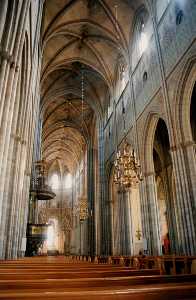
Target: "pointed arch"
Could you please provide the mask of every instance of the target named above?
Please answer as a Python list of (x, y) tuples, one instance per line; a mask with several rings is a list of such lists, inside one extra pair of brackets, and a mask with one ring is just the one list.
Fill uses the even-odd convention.
[(181, 142), (184, 143), (190, 142), (193, 140), (191, 127), (190, 120), (190, 110), (193, 91), (196, 81), (196, 57), (195, 55), (189, 59), (186, 63), (184, 68), (181, 73), (182, 74), (180, 78), (176, 87), (175, 102), (174, 100), (175, 110), (176, 130), (177, 134), (180, 138)]

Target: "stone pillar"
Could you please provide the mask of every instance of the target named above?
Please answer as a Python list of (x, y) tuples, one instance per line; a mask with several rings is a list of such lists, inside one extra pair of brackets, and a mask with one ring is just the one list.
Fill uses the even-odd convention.
[[(8, 14), (7, 19), (6, 26), (6, 30), (4, 30), (4, 27), (3, 22), (6, 21), (2, 18), (0, 18), (1, 22), (1, 26), (0, 27), (2, 31), (1, 44), (0, 58), (1, 62), (0, 69), (0, 93), (1, 97), (0, 108), (0, 124), (1, 124), (4, 107), (5, 101), (5, 96), (7, 87), (8, 79), (10, 72), (10, 67), (13, 66), (13, 45), (15, 42), (16, 29), (18, 24), (18, 15), (20, 11), (20, 10), (16, 11), (16, 1), (10, 1), (9, 4)], [(6, 0), (1, 1), (1, 2), (3, 6), (3, 10), (1, 11), (2, 15), (7, 9), (6, 4)], [(15, 52), (18, 51), (18, 47), (16, 47)], [(11, 89), (10, 85), (9, 88)]]
[(130, 224), (128, 222), (127, 211), (127, 207), (128, 195), (126, 191), (124, 191), (121, 193), (120, 202), (120, 206), (121, 208), (119, 212), (120, 213), (121, 223), (121, 234), (120, 232), (121, 238), (121, 248), (120, 255), (126, 255), (128, 254), (128, 250), (130, 247), (130, 240), (129, 229)]
[(114, 206), (116, 218), (114, 218), (113, 231), (113, 254), (116, 255), (130, 255), (131, 251), (131, 239), (130, 228), (131, 224), (130, 209), (128, 195), (128, 193), (124, 191), (124, 192), (119, 191), (117, 195), (118, 195), (117, 199), (116, 200), (116, 205)]
[[(2, 237), (5, 233), (5, 226), (7, 223), (6, 219), (7, 215), (6, 211), (8, 202), (4, 198), (4, 191), (6, 187), (6, 179), (8, 182), (10, 177), (6, 178), (6, 172), (10, 173), (9, 172), (10, 166), (9, 160), (9, 156), (11, 159), (12, 149), (10, 154), (9, 152), (10, 146), (13, 147), (13, 141), (10, 145), (10, 142), (12, 131), (16, 123), (17, 115), (17, 110), (14, 116), (14, 109), (20, 99), (17, 96), (17, 83), (19, 86), (18, 77), (18, 68), (17, 63), (19, 63), (21, 58), (24, 40), (24, 35), (25, 33), (24, 26), (28, 1), (25, 3), (27, 4), (23, 3), (21, 10), (22, 11), (20, 20), (19, 21), (18, 29), (15, 43), (14, 54), (15, 61), (11, 62), (10, 66), (10, 70), (8, 79), (4, 88), (4, 92), (2, 98), (1, 112), (3, 112), (1, 124), (0, 154), (0, 172), (1, 178), (0, 205), (0, 209), (2, 217), (1, 219), (2, 223), (1, 230), (1, 240), (3, 241)], [(0, 255), (2, 256), (4, 252), (3, 245), (0, 245)]]
[[(6, 240), (2, 237), (5, 235), (6, 237), (6, 225), (10, 217), (9, 213), (10, 213), (11, 198), (8, 199), (8, 191), (12, 188), (12, 184), (10, 176), (10, 172), (13, 170), (15, 161), (13, 155), (14, 157), (13, 152), (15, 144), (20, 142), (20, 137), (13, 134), (16, 130), (16, 123), (18, 116), (19, 100), (18, 102), (20, 95), (20, 84), (18, 80), (18, 86), (16, 94), (16, 99), (14, 109), (15, 107), (15, 113), (16, 113), (13, 118), (12, 123), (11, 130), (12, 128), (12, 136), (9, 141), (9, 133), (7, 139), (9, 143), (7, 146), (8, 148), (7, 155), (4, 156), (4, 161), (2, 162), (1, 175), (2, 176), (1, 183), (1, 201), (2, 199), (1, 206), (1, 224), (0, 237), (1, 241), (5, 241)], [(2, 243), (0, 249), (1, 257), (3, 254), (3, 244)], [(4, 141), (5, 143), (5, 138)]]
[(118, 249), (118, 255), (123, 255), (124, 253), (125, 242), (125, 238), (124, 215), (123, 198), (123, 192), (119, 192), (118, 195), (118, 208), (119, 208), (117, 213), (119, 214), (119, 229), (116, 229), (119, 231), (119, 235), (118, 244), (119, 242)]
[(100, 236), (100, 243), (101, 247), (100, 251), (102, 255), (110, 255), (111, 253), (111, 221), (109, 221), (110, 212), (109, 211), (110, 207), (110, 203), (108, 197), (109, 196), (108, 189), (108, 183), (106, 179), (105, 169), (104, 158), (104, 125), (102, 121), (100, 121), (99, 126), (99, 144), (98, 142), (99, 149), (98, 154), (99, 152), (99, 163), (100, 185), (100, 216), (101, 222), (100, 230), (101, 228)]
[(179, 251), (178, 247), (177, 228), (177, 221), (176, 214), (174, 213), (176, 208), (175, 207), (174, 190), (172, 179), (173, 181), (173, 175), (172, 164), (169, 168), (171, 169), (169, 171), (167, 167), (166, 167), (163, 172), (162, 176), (164, 180), (164, 186), (166, 205), (166, 216), (168, 227), (169, 237), (171, 249), (171, 253), (178, 253)]
[(160, 231), (159, 225), (158, 214), (158, 208), (157, 197), (156, 186), (155, 177), (154, 173), (150, 173), (145, 176), (143, 181), (140, 186), (141, 192), (141, 200), (142, 204), (141, 206), (143, 218), (142, 223), (142, 229), (144, 237), (147, 241), (148, 253), (150, 255), (160, 255), (161, 253)]
[(184, 144), (183, 146), (186, 162), (187, 160), (186, 168), (187, 166), (187, 174), (189, 178), (189, 184), (191, 196), (191, 200), (193, 209), (193, 222), (194, 220), (195, 232), (196, 230), (196, 143), (193, 141), (191, 141)]
[(87, 164), (88, 168), (87, 172), (88, 180), (87, 188), (88, 192), (88, 243), (89, 249), (88, 254), (92, 256), (95, 255), (95, 248), (96, 250), (95, 241), (96, 241), (95, 236), (95, 212), (94, 199), (95, 201), (94, 194), (95, 191), (94, 186), (94, 151), (91, 140), (88, 145), (87, 159), (88, 163)]
[(132, 255), (133, 253), (133, 233), (131, 211), (131, 190), (125, 194), (125, 213), (127, 221), (127, 229), (126, 227), (127, 235), (127, 255)]
[(0, 5), (0, 44), (1, 42), (1, 41), (4, 29), (6, 19), (7, 13), (8, 4), (8, 0), (1, 0)]
[[(186, 166), (187, 162), (184, 159), (184, 149), (181, 147), (172, 147), (171, 150), (172, 159), (176, 190), (176, 203), (178, 215), (178, 230), (179, 230), (178, 234), (179, 254), (188, 255), (196, 255), (196, 235), (194, 221), (195, 223), (194, 216), (194, 207), (195, 201), (191, 192), (189, 184), (189, 179), (191, 174), (187, 174), (187, 170)], [(192, 172), (194, 172), (194, 167), (192, 167)], [(193, 160), (190, 164), (194, 165)], [(189, 153), (190, 157), (193, 156), (190, 154), (191, 150)]]
[(116, 209), (115, 215), (119, 217), (114, 218), (116, 219), (116, 224), (114, 224), (115, 228), (114, 236), (113, 237), (115, 245), (116, 243), (115, 250), (115, 255), (120, 255), (121, 251), (121, 204), (120, 206), (121, 200), (121, 194), (119, 191), (117, 194), (116, 204), (114, 208)]

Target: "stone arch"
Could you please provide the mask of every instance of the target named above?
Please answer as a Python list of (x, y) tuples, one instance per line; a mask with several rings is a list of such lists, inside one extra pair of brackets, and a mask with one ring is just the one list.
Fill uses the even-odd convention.
[(180, 78), (177, 86), (176, 89), (177, 90), (174, 104), (176, 108), (175, 110), (176, 130), (177, 134), (180, 138), (180, 142), (185, 143), (189, 142), (193, 140), (191, 127), (190, 120), (190, 112), (192, 96), (194, 87), (196, 83), (196, 58), (194, 55), (186, 64), (186, 66), (182, 72), (182, 76)]
[[(150, 113), (147, 118), (143, 138), (144, 142), (142, 151), (143, 155), (142, 159), (144, 166), (143, 165), (144, 177), (144, 189), (146, 189), (146, 197), (141, 201), (146, 201), (146, 203), (151, 203), (149, 212), (143, 212), (146, 214), (155, 222), (157, 229), (153, 228), (151, 222), (149, 223), (149, 227), (153, 234), (150, 238), (149, 244), (152, 252), (161, 253), (161, 245), (163, 245), (163, 240), (165, 235), (165, 231), (161, 230), (161, 224), (168, 229), (169, 236), (171, 240), (171, 251), (175, 251), (175, 243), (174, 238), (176, 227), (176, 221), (174, 217), (171, 213), (171, 207), (173, 207), (173, 198), (171, 195), (171, 187), (170, 172), (173, 167), (172, 159), (170, 152), (171, 139), (169, 129), (166, 120), (157, 113)], [(164, 217), (164, 210), (161, 210), (160, 200), (162, 197), (164, 201), (164, 207), (168, 207), (165, 210), (167, 214)], [(160, 185), (160, 179), (163, 178), (161, 187)], [(147, 238), (150, 233), (146, 233)], [(161, 219), (165, 221), (161, 223)], [(143, 228), (143, 229), (145, 233), (145, 228)]]
[[(186, 62), (186, 67), (182, 70), (182, 74), (176, 87), (176, 95), (174, 104), (176, 108), (175, 110), (176, 128), (176, 133), (178, 137), (179, 144), (178, 145), (180, 150), (183, 149), (183, 154), (181, 158), (181, 165), (183, 166), (184, 176), (182, 180), (183, 187), (186, 193), (184, 197), (185, 205), (188, 205), (189, 213), (190, 214), (187, 223), (190, 221), (191, 227), (188, 238), (191, 238), (189, 244), (185, 239), (183, 253), (195, 253), (196, 246), (194, 242), (191, 242), (195, 241), (196, 215), (196, 160), (195, 143), (195, 139), (192, 125), (195, 119), (195, 115), (191, 117), (191, 109), (193, 102), (193, 96), (195, 92), (196, 82), (196, 57), (195, 55)], [(187, 235), (184, 237), (187, 238)]]
[(150, 113), (147, 118), (146, 125), (144, 131), (143, 139), (142, 139), (144, 142), (142, 149), (143, 158), (142, 161), (144, 165), (143, 164), (143, 169), (144, 173), (148, 174), (153, 172), (154, 171), (153, 162), (153, 149), (154, 139), (155, 133), (159, 119), (162, 119), (165, 123), (165, 120), (160, 117), (159, 114), (155, 113)]

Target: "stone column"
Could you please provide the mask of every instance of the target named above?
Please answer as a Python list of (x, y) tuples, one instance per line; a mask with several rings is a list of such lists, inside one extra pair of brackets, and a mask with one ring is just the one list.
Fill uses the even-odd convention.
[[(191, 192), (189, 184), (189, 176), (192, 174), (187, 174), (186, 165), (187, 162), (184, 159), (184, 149), (181, 147), (172, 147), (171, 150), (172, 159), (176, 190), (176, 203), (178, 214), (178, 227), (179, 231), (178, 233), (179, 253), (185, 255), (196, 255), (196, 235), (194, 221), (195, 223), (194, 216), (194, 201)], [(195, 163), (191, 162), (192, 166)], [(193, 166), (192, 171), (195, 170)]]
[[(1, 183), (1, 223), (0, 238), (3, 242), (6, 240), (2, 237), (7, 234), (6, 233), (6, 225), (10, 216), (9, 215), (10, 211), (9, 211), (11, 203), (11, 197), (8, 198), (8, 191), (12, 188), (12, 184), (10, 176), (10, 172), (13, 170), (15, 162), (13, 155), (13, 153), (14, 147), (16, 142), (17, 144), (20, 140), (20, 137), (15, 135), (16, 127), (16, 123), (18, 116), (19, 101), (18, 101), (20, 94), (20, 84), (18, 80), (18, 86), (16, 94), (16, 99), (14, 109), (15, 107), (15, 113), (12, 124), (12, 136), (9, 142), (8, 147), (8, 151), (7, 156), (5, 155), (3, 164), (3, 168), (1, 170), (1, 174), (2, 178)], [(2, 253), (0, 255), (3, 255), (3, 245), (1, 245), (0, 253)], [(9, 136), (7, 138), (9, 141)], [(5, 138), (4, 141), (5, 143)]]
[(119, 247), (119, 255), (123, 255), (124, 254), (125, 240), (125, 234), (124, 219), (124, 215), (123, 198), (123, 192), (119, 192), (118, 202), (119, 206), (118, 212), (117, 212), (119, 215), (119, 241), (118, 239), (119, 244), (118, 249)]
[(130, 204), (128, 192), (124, 191), (120, 193), (119, 194), (119, 201), (118, 199), (119, 207), (118, 213), (119, 217), (119, 222), (117, 230), (118, 230), (119, 238), (118, 243), (119, 241), (119, 255), (131, 255), (132, 251), (133, 243), (131, 240), (131, 232), (132, 222), (131, 217)]
[(116, 211), (114, 213), (116, 217), (114, 218), (114, 222), (115, 222), (113, 226), (114, 226), (114, 233), (113, 238), (115, 247), (114, 248), (115, 252), (114, 255), (120, 255), (121, 251), (121, 238), (122, 240), (121, 233), (121, 196), (122, 196), (120, 192), (118, 190), (116, 199), (116, 203), (114, 207), (114, 208)]
[(127, 222), (126, 231), (127, 239), (126, 254), (128, 255), (132, 255), (133, 253), (133, 236), (132, 238), (133, 232), (132, 226), (131, 209), (131, 191), (130, 191), (125, 194), (125, 213)]
[(191, 142), (187, 142), (182, 146), (184, 150), (185, 159), (187, 162), (186, 166), (187, 168), (187, 173), (189, 180), (189, 184), (191, 196), (191, 200), (193, 208), (193, 218), (195, 229), (196, 232), (196, 145), (195, 141), (189, 141)]
[(18, 246), (20, 249), (22, 238), (26, 236), (26, 229), (28, 210), (29, 193), (30, 181), (30, 177), (32, 161), (33, 149), (33, 143), (35, 131), (35, 122), (37, 121), (39, 102), (37, 97), (37, 103), (34, 104), (35, 112), (29, 111), (29, 102), (35, 100), (30, 96), (26, 101), (21, 114), (22, 119), (18, 125), (21, 130), (20, 134), (22, 135), (24, 139), (16, 139), (15, 143), (15, 147), (13, 151), (13, 155), (12, 172), (10, 175), (10, 184), (8, 187), (9, 192), (8, 196), (8, 200), (10, 200), (11, 205), (9, 209), (9, 224), (7, 224), (8, 227), (6, 253), (6, 257), (9, 258), (17, 257), (18, 251)]
[[(5, 101), (5, 97), (7, 86), (8, 79), (10, 71), (10, 66), (14, 65), (13, 64), (13, 55), (12, 51), (13, 49), (13, 45), (15, 42), (15, 38), (16, 30), (18, 23), (18, 18), (19, 11), (16, 11), (16, 1), (10, 1), (9, 10), (9, 14), (7, 19), (6, 28), (7, 29), (2, 32), (3, 37), (1, 41), (1, 45), (0, 58), (1, 62), (0, 71), (0, 93), (1, 97), (0, 108), (0, 124), (2, 120), (2, 116), (4, 108)], [(4, 7), (2, 13), (3, 15), (5, 8), (5, 6)], [(6, 6), (6, 1), (3, 1)], [(4, 29), (5, 28), (0, 26), (0, 28)], [(3, 18), (1, 19), (3, 24)], [(10, 85), (9, 88), (11, 88)]]
[(178, 248), (177, 227), (177, 220), (175, 212), (174, 214), (175, 208), (175, 203), (173, 189), (172, 183), (173, 177), (172, 171), (173, 172), (172, 168), (172, 164), (169, 171), (167, 167), (164, 169), (162, 177), (163, 177), (164, 181), (163, 180), (164, 186), (165, 195), (166, 205), (166, 216), (168, 227), (169, 237), (171, 249), (171, 253), (178, 253), (179, 249)]
[[(18, 67), (15, 62), (12, 62), (9, 74), (9, 79), (7, 83), (7, 89), (5, 94), (6, 98), (5, 104), (3, 108), (3, 114), (1, 126), (1, 132), (0, 155), (0, 164), (1, 186), (1, 191), (0, 195), (1, 207), (3, 203), (3, 201), (5, 184), (6, 174), (8, 166), (9, 149), (10, 145), (11, 132), (14, 120), (13, 115), (14, 117), (14, 111), (15, 105), (19, 99), (17, 99), (16, 94), (18, 79), (18, 73), (15, 74), (15, 71), (18, 71)], [(15, 52), (15, 57), (17, 62), (19, 62), (21, 56), (25, 30), (23, 29), (24, 25), (26, 13), (26, 6), (25, 3), (23, 7), (24, 13), (22, 14), (18, 29), (19, 33), (16, 39)], [(15, 112), (15, 119), (17, 116), (17, 112)], [(1, 235), (3, 232), (3, 228), (1, 228)], [(3, 250), (2, 246), (0, 250), (1, 251)], [(4, 227), (6, 225), (3, 223)], [(6, 179), (9, 180), (9, 178)], [(20, 31), (21, 28), (21, 33)]]
[(89, 235), (88, 241), (89, 251), (89, 255), (95, 255), (95, 248), (96, 250), (95, 241), (95, 224), (94, 195), (95, 190), (94, 189), (94, 150), (92, 145), (92, 141), (90, 141), (88, 145), (87, 159), (88, 163), (87, 164), (88, 168), (87, 170), (88, 182), (87, 186), (88, 194), (88, 237)]
[(0, 5), (0, 44), (1, 42), (1, 41), (4, 29), (6, 19), (7, 13), (8, 4), (8, 0), (1, 0)]
[(111, 253), (111, 231), (110, 224), (111, 222), (107, 219), (110, 215), (109, 211), (110, 207), (109, 208), (108, 193), (108, 184), (106, 178), (105, 170), (104, 157), (104, 126), (103, 121), (100, 121), (99, 126), (99, 144), (98, 142), (99, 149), (98, 154), (99, 152), (99, 163), (100, 185), (100, 215), (101, 221), (102, 221), (100, 225), (101, 229), (100, 235), (101, 253), (103, 255), (110, 255)]
[(140, 183), (139, 187), (140, 191), (140, 195), (141, 211), (141, 217), (142, 229), (143, 237), (146, 241), (147, 243), (147, 247), (149, 250), (150, 253), (151, 251), (151, 243), (150, 218), (150, 214), (147, 195), (146, 184), (145, 182), (146, 180), (144, 176), (144, 180)]
[(142, 205), (141, 205), (143, 217), (142, 228), (143, 234), (147, 241), (148, 253), (150, 255), (160, 255), (161, 253), (161, 249), (160, 232), (158, 216), (158, 208), (157, 197), (156, 186), (155, 177), (154, 173), (150, 173), (145, 176), (140, 188), (142, 192), (141, 194), (142, 198)]

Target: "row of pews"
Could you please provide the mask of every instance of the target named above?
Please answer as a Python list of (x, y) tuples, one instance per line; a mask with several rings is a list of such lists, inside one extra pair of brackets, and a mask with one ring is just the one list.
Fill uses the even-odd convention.
[(143, 255), (139, 256), (93, 256), (95, 257), (87, 256), (67, 256), (65, 260), (69, 263), (74, 261), (75, 263), (80, 262), (92, 262), (96, 264), (104, 264), (117, 265), (135, 268), (136, 269), (159, 269), (160, 274), (172, 275), (181, 274), (196, 274), (196, 256), (178, 256), (174, 255), (156, 256), (148, 256)]
[(196, 271), (195, 265), (196, 261), (196, 256), (178, 256), (174, 255), (154, 256), (148, 256), (143, 255), (139, 256), (122, 256), (96, 257), (95, 260), (98, 263), (105, 263), (123, 265), (127, 266), (134, 267), (137, 269), (159, 269), (161, 275), (162, 274), (168, 274), (166, 275), (174, 274), (172, 275), (181, 274), (186, 274), (195, 273)]
[[(141, 268), (135, 267), (133, 258), (123, 257), (108, 257), (104, 262), (102, 257), (66, 256), (68, 257), (57, 256), (59, 257), (42, 257), (26, 258), (14, 261), (0, 261), (0, 299), (6, 300), (9, 299), (39, 299), (56, 300), (69, 299), (82, 300), (86, 299), (91, 300), (116, 300), (120, 299), (143, 300), (155, 300), (176, 299), (181, 300), (196, 299), (196, 274), (192, 274), (184, 269), (184, 273), (167, 275), (161, 273), (157, 265), (152, 265), (152, 268), (148, 268), (147, 259), (152, 260), (152, 257), (143, 257), (145, 263)], [(135, 257), (134, 258), (141, 259), (141, 257)]]

